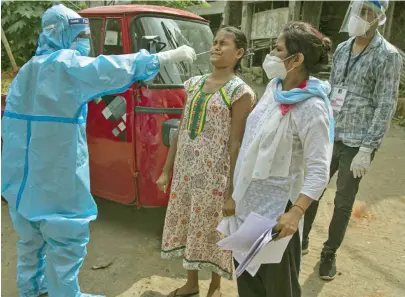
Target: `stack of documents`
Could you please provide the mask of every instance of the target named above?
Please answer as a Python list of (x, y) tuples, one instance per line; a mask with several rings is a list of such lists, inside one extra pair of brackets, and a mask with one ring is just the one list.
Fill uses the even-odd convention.
[(218, 227), (218, 231), (228, 236), (217, 243), (222, 249), (232, 251), (235, 259), (239, 264), (236, 270), (236, 276), (238, 277), (246, 270), (254, 277), (262, 264), (280, 263), (283, 255), (292, 236), (289, 236), (277, 241), (273, 240), (276, 235), (272, 229), (278, 224), (275, 219), (271, 220), (252, 212), (244, 222), (236, 217), (225, 218)]

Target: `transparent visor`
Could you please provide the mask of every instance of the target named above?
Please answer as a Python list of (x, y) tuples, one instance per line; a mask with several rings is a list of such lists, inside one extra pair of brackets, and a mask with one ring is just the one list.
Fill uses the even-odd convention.
[(380, 1), (356, 1), (351, 2), (347, 11), (343, 22), (341, 27), (340, 32), (346, 32), (350, 33), (352, 27), (359, 23), (363, 21), (367, 22), (371, 26), (377, 23), (382, 26), (386, 21), (385, 10), (380, 3)]
[(84, 30), (86, 31), (83, 31), (77, 35), (76, 39), (77, 38), (82, 38), (80, 39), (85, 38), (89, 39), (91, 38), (90, 29), (88, 28), (86, 29)]
[(77, 36), (77, 38), (90, 38), (90, 33), (89, 20), (86, 18), (79, 18), (75, 19), (69, 19), (69, 24), (72, 34)]

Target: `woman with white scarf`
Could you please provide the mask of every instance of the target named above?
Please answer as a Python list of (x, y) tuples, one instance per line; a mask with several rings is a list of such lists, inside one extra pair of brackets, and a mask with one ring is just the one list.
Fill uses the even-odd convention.
[(246, 271), (238, 278), (239, 297), (301, 297), (301, 291), (298, 278), (301, 258), (300, 229), (302, 230), (302, 219), (305, 211), (313, 200), (318, 200), (329, 181), (329, 166), (333, 141), (333, 117), (328, 97), (330, 90), (329, 83), (317, 79), (309, 75), (318, 73), (323, 65), (328, 64), (328, 54), (331, 49), (331, 42), (308, 23), (294, 22), (287, 25), (281, 33), (274, 48), (266, 58), (262, 66), (271, 80), (262, 98), (248, 118), (243, 141), (236, 165), (234, 177), (234, 191), (231, 199), (226, 202), (223, 211), (229, 222), (231, 231), (237, 229), (250, 213), (254, 212), (269, 219), (277, 219), (278, 224), (274, 229), (280, 233), (276, 240), (293, 235), (279, 264), (262, 264), (254, 277)]

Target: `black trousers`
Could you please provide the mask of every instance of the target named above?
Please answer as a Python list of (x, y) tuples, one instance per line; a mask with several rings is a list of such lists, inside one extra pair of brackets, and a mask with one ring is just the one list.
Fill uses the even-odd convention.
[[(298, 230), (293, 236), (290, 241), (280, 263), (276, 264), (262, 264), (257, 274), (253, 277), (246, 271), (237, 279), (239, 297), (301, 297), (301, 290), (299, 282), (299, 274), (301, 258), (301, 244)], [(235, 260), (235, 265), (237, 268), (238, 264)], [(287, 209), (292, 205), (290, 203)]]
[[(334, 144), (333, 154), (330, 169), (330, 177), (331, 179), (338, 170), (337, 189), (334, 204), (334, 211), (332, 219), (329, 226), (328, 240), (324, 244), (323, 251), (336, 253), (337, 250), (342, 244), (351, 215), (356, 195), (358, 191), (361, 178), (354, 178), (353, 172), (349, 170), (353, 159), (359, 151), (359, 148), (348, 147), (339, 141)], [(304, 222), (303, 240), (304, 242), (309, 240), (309, 234), (316, 216), (319, 204), (319, 201), (313, 201), (308, 209), (306, 210)], [(374, 159), (374, 151), (371, 158)]]

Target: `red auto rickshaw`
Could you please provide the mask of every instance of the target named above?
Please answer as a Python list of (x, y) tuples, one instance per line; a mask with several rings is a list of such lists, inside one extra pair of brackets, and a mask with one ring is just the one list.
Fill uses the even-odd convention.
[(152, 53), (173, 49), (182, 45), (192, 46), (198, 55), (197, 61), (192, 65), (180, 63), (163, 67), (158, 75), (151, 81), (144, 81), (136, 83), (123, 93), (102, 97), (90, 103), (87, 121), (87, 131), (90, 160), (91, 190), (93, 195), (125, 204), (147, 207), (155, 207), (166, 206), (168, 202), (168, 195), (160, 192), (155, 183), (162, 170), (172, 134), (178, 126), (184, 103), (185, 95), (183, 82), (193, 76), (210, 73), (209, 52), (213, 37), (210, 27), (206, 20), (190, 12), (160, 6), (138, 5), (117, 5), (85, 9), (78, 13), (89, 19), (92, 37), (93, 55), (127, 54), (137, 52), (141, 49), (146, 49)]

